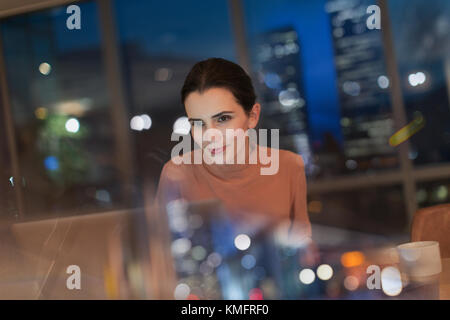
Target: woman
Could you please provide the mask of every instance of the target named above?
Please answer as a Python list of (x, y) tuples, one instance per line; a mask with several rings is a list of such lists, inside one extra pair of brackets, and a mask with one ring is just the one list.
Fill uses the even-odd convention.
[[(187, 76), (181, 92), (181, 98), (191, 125), (191, 132), (193, 139), (199, 148), (194, 151), (175, 158), (166, 163), (162, 171), (157, 196), (158, 201), (163, 203), (180, 198), (190, 202), (219, 199), (230, 216), (250, 224), (268, 226), (274, 226), (285, 221), (290, 221), (290, 230), (294, 230), (299, 240), (310, 244), (311, 227), (307, 212), (306, 195), (306, 182), (302, 157), (293, 152), (263, 147), (246, 138), (242, 144), (236, 137), (227, 140), (226, 130), (249, 132), (257, 127), (261, 110), (260, 104), (256, 102), (256, 97), (251, 79), (239, 65), (221, 58), (211, 58), (195, 64)], [(261, 174), (264, 165), (258, 156), (258, 163), (250, 163), (254, 155), (266, 154), (270, 156), (275, 154), (279, 157), (270, 157), (279, 162), (275, 166), (278, 170), (273, 174)], [(197, 153), (201, 153), (201, 163), (192, 161)], [(237, 161), (237, 157), (244, 155), (244, 163)], [(230, 142), (236, 142), (236, 151)]]

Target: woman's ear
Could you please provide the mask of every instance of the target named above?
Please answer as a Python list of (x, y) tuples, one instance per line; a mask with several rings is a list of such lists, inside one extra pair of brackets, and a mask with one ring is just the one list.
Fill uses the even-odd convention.
[(260, 114), (261, 110), (261, 107), (259, 103), (255, 103), (252, 108), (252, 109), (249, 114), (249, 128), (253, 128), (252, 129), (256, 127), (259, 121)]

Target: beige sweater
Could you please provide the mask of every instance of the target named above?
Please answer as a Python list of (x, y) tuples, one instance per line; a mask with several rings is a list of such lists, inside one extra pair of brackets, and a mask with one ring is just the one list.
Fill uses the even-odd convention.
[[(230, 217), (262, 224), (274, 225), (284, 221), (289, 222), (296, 222), (296, 226), (303, 236), (311, 237), (311, 227), (307, 211), (306, 195), (307, 191), (303, 160), (301, 156), (289, 151), (281, 150), (275, 150), (279, 152), (279, 171), (273, 175), (261, 175), (262, 163), (252, 164), (217, 164), (209, 165), (204, 163), (200, 164), (178, 164), (172, 159), (165, 164), (161, 174), (157, 195), (158, 202), (166, 203), (171, 200), (180, 199), (192, 202), (216, 199), (220, 200)], [(183, 156), (185, 160), (189, 158), (193, 159), (193, 152)], [(274, 152), (269, 147), (268, 152)]]

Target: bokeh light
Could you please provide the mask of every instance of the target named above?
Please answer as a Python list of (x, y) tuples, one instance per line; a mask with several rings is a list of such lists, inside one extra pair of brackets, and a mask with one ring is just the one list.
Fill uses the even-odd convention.
[(173, 132), (176, 134), (183, 135), (187, 135), (190, 133), (191, 127), (190, 123), (188, 119), (188, 118), (183, 116), (183, 117), (178, 118), (175, 122), (173, 126)]
[(41, 74), (46, 75), (50, 74), (51, 70), (51, 65), (49, 63), (45, 62), (44, 62), (39, 65), (39, 70)]
[(71, 118), (66, 121), (65, 126), (66, 131), (73, 133), (75, 133), (79, 131), (80, 126), (79, 121), (75, 118)]
[(425, 125), (425, 120), (423, 116), (419, 115), (417, 116), (416, 116), (414, 120), (410, 122), (410, 123), (393, 134), (389, 139), (389, 144), (394, 147), (397, 146), (407, 140), (413, 135), (423, 128)]
[(383, 75), (381, 76), (379, 76), (377, 80), (378, 86), (382, 89), (386, 89), (388, 88), (390, 83), (388, 77), (387, 77)]
[(140, 116), (143, 121), (143, 129), (147, 130), (151, 128), (152, 124), (152, 120), (150, 116), (146, 114), (143, 114)]
[(414, 87), (424, 84), (426, 82), (427, 78), (424, 72), (418, 72), (416, 73), (410, 74), (408, 77), (408, 81), (411, 86)]
[(359, 83), (352, 81), (345, 81), (342, 88), (345, 93), (351, 96), (359, 96), (361, 89), (361, 87)]
[(205, 275), (211, 275), (209, 274), (213, 273), (214, 269), (207, 261), (204, 261), (200, 264), (199, 269), (200, 273), (201, 273)]
[(278, 96), (279, 101), (283, 106), (287, 107), (291, 107), (300, 103), (301, 100), (300, 95), (297, 89), (293, 88), (289, 88), (289, 89), (281, 91)]
[(234, 238), (234, 243), (236, 247), (236, 248), (243, 251), (249, 248), (251, 243), (251, 240), (249, 236), (245, 234), (240, 234)]
[(177, 300), (186, 300), (190, 293), (190, 288), (187, 284), (183, 283), (181, 283), (177, 285), (174, 291), (174, 298)]
[(35, 110), (35, 114), (36, 118), (41, 119), (39, 120), (44, 120), (47, 116), (47, 109), (43, 107), (40, 107)]
[(344, 286), (347, 290), (351, 291), (355, 291), (359, 286), (359, 281), (357, 277), (353, 276), (349, 275), (351, 276), (347, 276), (344, 280)]
[(399, 295), (402, 291), (402, 284), (401, 275), (398, 269), (394, 267), (390, 266), (385, 268), (381, 271), (381, 281), (382, 289), (385, 294), (389, 296), (395, 296)]
[(141, 131), (144, 129), (144, 120), (139, 116), (135, 116), (131, 119), (130, 124), (130, 126), (132, 130)]
[(192, 257), (194, 260), (201, 261), (205, 258), (207, 253), (206, 252), (205, 248), (199, 245), (198, 245), (193, 248), (192, 249)]
[(325, 281), (331, 279), (331, 278), (333, 275), (333, 270), (331, 266), (327, 264), (321, 264), (317, 269), (317, 274), (318, 278)]
[(191, 242), (189, 239), (185, 238), (180, 238), (173, 241), (171, 247), (172, 254), (175, 256), (182, 256), (188, 252), (191, 248)]
[(207, 257), (207, 260), (208, 264), (215, 268), (219, 266), (221, 264), (222, 260), (221, 254), (214, 252)]
[(248, 270), (252, 269), (255, 265), (256, 264), (256, 260), (253, 255), (249, 254), (247, 254), (243, 256), (241, 260), (241, 264), (244, 268)]
[(364, 262), (365, 258), (362, 252), (356, 251), (351, 251), (353, 252), (348, 252), (344, 253), (341, 257), (341, 262), (343, 266), (348, 268), (353, 267), (359, 266), (360, 265)]
[(249, 299), (252, 300), (263, 300), (263, 293), (261, 289), (258, 288), (254, 288), (249, 291)]
[(162, 67), (164, 68), (160, 68), (155, 71), (154, 77), (156, 81), (163, 82), (167, 81), (171, 79), (173, 75), (173, 73), (172, 69), (166, 68)]
[(45, 158), (44, 163), (45, 168), (50, 171), (55, 171), (59, 169), (59, 163), (58, 158), (57, 158), (54, 156), (49, 156)]
[(442, 201), (447, 199), (448, 195), (448, 188), (444, 185), (440, 185), (436, 190), (436, 196), (437, 200)]
[(299, 279), (302, 283), (307, 285), (312, 283), (315, 279), (315, 274), (312, 269), (307, 268), (302, 270), (301, 271), (299, 274)]

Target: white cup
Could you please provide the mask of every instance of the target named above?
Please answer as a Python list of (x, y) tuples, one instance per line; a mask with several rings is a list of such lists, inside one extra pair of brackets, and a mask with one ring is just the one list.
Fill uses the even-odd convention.
[(438, 241), (419, 241), (417, 242), (411, 242), (403, 244), (397, 246), (397, 249), (399, 256), (400, 269), (410, 277), (413, 278), (423, 278), (437, 275), (441, 273), (442, 268), (439, 245)]

